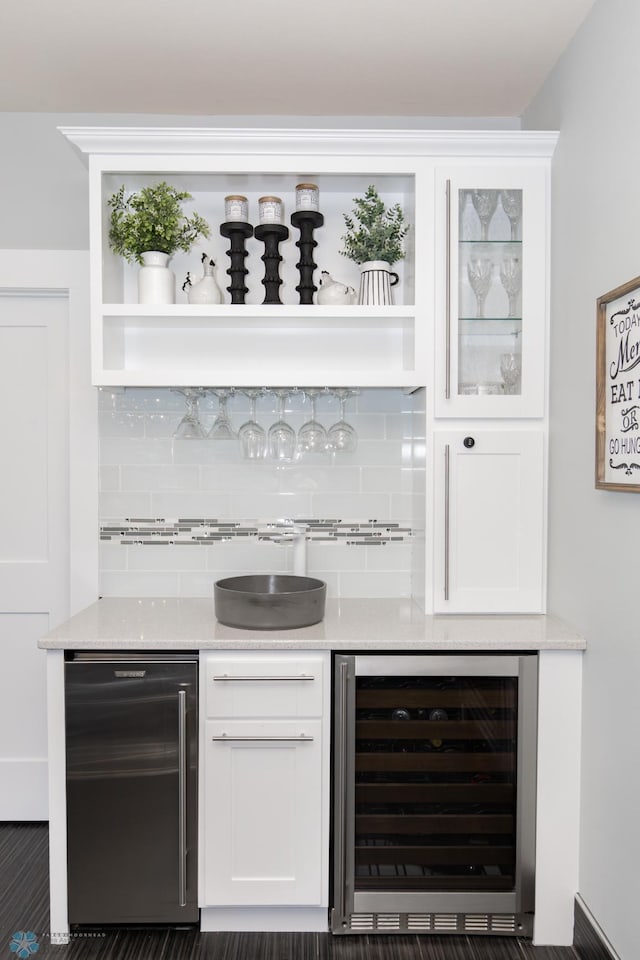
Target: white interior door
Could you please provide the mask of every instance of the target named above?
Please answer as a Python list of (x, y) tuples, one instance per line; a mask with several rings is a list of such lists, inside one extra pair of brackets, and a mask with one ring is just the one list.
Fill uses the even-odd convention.
[(91, 488), (86, 482), (96, 457), (95, 391), (90, 388), (88, 339), (81, 326), (88, 328), (87, 256), (83, 253), (0, 251), (0, 430), (2, 438), (2, 469), (0, 473), (0, 760), (0, 820), (39, 820), (47, 818), (47, 747), (45, 653), (37, 648), (38, 638), (96, 596), (97, 564), (87, 567), (92, 553), (91, 540), (97, 541), (95, 516), (96, 480)]

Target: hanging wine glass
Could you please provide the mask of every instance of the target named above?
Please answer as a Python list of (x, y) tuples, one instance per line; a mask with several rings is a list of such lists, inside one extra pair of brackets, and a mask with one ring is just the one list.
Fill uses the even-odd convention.
[(340, 400), (340, 419), (331, 426), (327, 433), (327, 448), (334, 453), (353, 453), (357, 449), (358, 437), (355, 428), (345, 420), (345, 404), (349, 397), (356, 395), (357, 391), (347, 388), (337, 388), (331, 392)]
[(172, 388), (173, 392), (179, 393), (184, 396), (187, 404), (187, 411), (173, 433), (174, 439), (203, 439), (206, 435), (205, 431), (200, 422), (198, 406), (199, 399), (204, 396), (205, 390), (198, 388)]
[(522, 280), (522, 268), (520, 259), (516, 257), (507, 257), (502, 260), (499, 273), (501, 282), (508, 296), (508, 317), (517, 317), (518, 298), (521, 290)]
[(484, 258), (474, 258), (467, 264), (467, 270), (470, 284), (475, 295), (477, 307), (476, 312), (476, 318), (484, 318), (484, 304), (492, 282), (493, 264), (491, 260)]
[(287, 388), (280, 388), (273, 391), (278, 399), (278, 420), (270, 426), (267, 436), (267, 444), (269, 456), (273, 459), (280, 462), (288, 462), (293, 460), (296, 452), (297, 438), (295, 430), (285, 419), (285, 402), (291, 391)]
[(327, 433), (324, 427), (316, 418), (316, 400), (321, 391), (316, 388), (305, 388), (304, 395), (309, 398), (311, 406), (311, 418), (304, 423), (299, 429), (297, 439), (299, 451), (301, 455), (312, 453), (325, 452), (327, 447)]
[(510, 241), (516, 241), (517, 237), (517, 229), (522, 216), (522, 190), (501, 190), (501, 203), (504, 211), (510, 222), (511, 234)]
[(471, 195), (473, 205), (481, 225), (481, 241), (488, 241), (488, 231), (490, 222), (496, 210), (498, 199), (498, 190), (474, 189)]
[(250, 419), (246, 421), (239, 427), (238, 436), (242, 458), (247, 459), (260, 459), (265, 456), (266, 448), (266, 433), (263, 427), (256, 420), (256, 406), (258, 397), (262, 395), (262, 389), (248, 389), (242, 391), (250, 400), (251, 408)]
[(237, 435), (231, 424), (227, 410), (228, 399), (233, 396), (234, 388), (211, 389), (211, 391), (218, 399), (219, 411), (207, 435), (208, 439), (217, 440), (235, 440)]

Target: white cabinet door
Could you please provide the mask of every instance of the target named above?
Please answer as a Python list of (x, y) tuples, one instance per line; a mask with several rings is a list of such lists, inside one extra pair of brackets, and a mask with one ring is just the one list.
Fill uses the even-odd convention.
[(547, 332), (548, 198), (546, 165), (514, 161), (511, 165), (458, 166), (439, 169), (436, 179), (436, 201), (438, 246), (436, 324), (435, 416), (478, 417), (543, 417), (545, 406), (545, 348)]
[(252, 721), (214, 720), (206, 725), (205, 786), (204, 905), (320, 905), (323, 899), (322, 760), (322, 724), (320, 720)]
[(499, 612), (542, 613), (544, 608), (545, 528), (544, 499), (545, 479), (544, 435), (542, 430), (499, 431), (470, 427), (466, 430), (436, 431), (434, 448), (435, 521), (434, 528), (435, 613), (457, 612), (470, 613)]

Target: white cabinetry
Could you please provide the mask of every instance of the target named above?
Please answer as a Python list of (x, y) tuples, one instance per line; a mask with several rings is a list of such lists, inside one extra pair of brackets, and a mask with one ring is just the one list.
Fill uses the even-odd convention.
[[(415, 549), (415, 598), (428, 611), (543, 611), (545, 462), (542, 453), (547, 424), (549, 188), (550, 162), (558, 135), (539, 131), (266, 130), (127, 128), (61, 128), (64, 135), (90, 159), (92, 381), (102, 385), (207, 386), (260, 386), (307, 385), (425, 389), (423, 451), (437, 448), (433, 464), (420, 451), (413, 461), (416, 498), (412, 526), (424, 536), (425, 550)], [(341, 255), (346, 214), (372, 183), (387, 205), (399, 203), (410, 226), (405, 259), (394, 265), (400, 277), (391, 307), (299, 305), (298, 234), (290, 222), (297, 182), (317, 182), (324, 223), (314, 234), (315, 284), (322, 269), (357, 289), (360, 269)], [(193, 195), (193, 208), (210, 222), (213, 235), (190, 254), (173, 257), (179, 302), (164, 307), (137, 304), (136, 269), (111, 253), (108, 242), (109, 198), (122, 184), (131, 191), (162, 178)], [(280, 247), (281, 304), (264, 304), (262, 243), (248, 239), (246, 303), (209, 306), (190, 306), (179, 287), (188, 270), (197, 272), (201, 250), (216, 259), (218, 284), (226, 289), (229, 241), (220, 236), (225, 194), (241, 193), (249, 197), (249, 222), (256, 225), (258, 197), (272, 193), (283, 198), (289, 237)], [(518, 433), (525, 444), (522, 453), (475, 455), (464, 462), (452, 456), (450, 481), (459, 486), (448, 496), (449, 538), (445, 537), (445, 492), (440, 453), (447, 424), (468, 434), (477, 417), (485, 441), (496, 444), (503, 429), (507, 446)], [(483, 193), (492, 214), (483, 233), (480, 200)], [(485, 270), (488, 289), (480, 291), (471, 275)], [(445, 590), (442, 558), (448, 542), (449, 572)], [(537, 426), (536, 454), (529, 450)], [(487, 558), (482, 555), (488, 537), (492, 543)], [(508, 364), (517, 372), (509, 381)]]
[(239, 654), (211, 654), (202, 658), (202, 705), (206, 716), (202, 745), (201, 835), (201, 905), (205, 907), (246, 906), (326, 907), (329, 898), (327, 881), (329, 764), (328, 707), (330, 676), (327, 654), (247, 653)]
[(436, 508), (434, 528), (435, 612), (484, 613), (488, 612), (539, 613), (544, 610), (545, 528), (544, 492), (544, 434), (542, 430), (489, 429), (472, 426), (467, 429), (436, 430), (434, 449), (434, 477)]
[[(388, 138), (381, 146), (377, 136), (321, 131), (279, 136), (280, 131), (150, 130), (94, 130), (64, 128), (64, 134), (90, 156), (92, 285), (93, 383), (111, 385), (280, 385), (291, 382), (291, 370), (296, 370), (296, 382), (348, 385), (414, 386), (425, 382), (428, 347), (424, 319), (433, 300), (432, 232), (420, 226), (433, 220), (433, 165), (418, 155), (408, 156)], [(299, 303), (298, 232), (289, 219), (295, 208), (295, 186), (302, 178), (318, 184), (324, 224), (314, 232), (315, 285), (322, 270), (358, 289), (360, 268), (339, 254), (345, 229), (343, 214), (353, 211), (353, 200), (374, 183), (387, 205), (399, 204), (412, 228), (406, 244), (407, 258), (394, 266), (400, 277), (391, 307), (323, 307)], [(176, 275), (176, 304), (158, 306), (138, 305), (136, 287), (137, 267), (112, 254), (108, 244), (109, 199), (123, 183), (127, 192), (161, 179), (193, 195), (185, 210), (202, 214), (211, 226), (211, 235), (188, 254), (175, 254), (170, 264)], [(224, 196), (240, 192), (249, 199), (249, 221), (257, 226), (258, 197), (267, 194), (282, 197), (289, 236), (280, 246), (281, 304), (264, 304), (264, 246), (254, 237), (247, 239), (247, 302), (231, 305), (229, 293), (224, 293), (225, 304), (210, 306), (190, 306), (180, 288), (188, 270), (197, 276), (201, 250), (216, 259), (217, 281), (223, 292), (229, 284), (229, 240), (220, 236), (219, 226), (224, 220)]]

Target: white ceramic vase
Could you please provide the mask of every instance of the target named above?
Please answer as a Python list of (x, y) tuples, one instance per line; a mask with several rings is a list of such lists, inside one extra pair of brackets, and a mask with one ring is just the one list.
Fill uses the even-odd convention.
[(171, 255), (157, 251), (148, 251), (141, 254), (143, 263), (138, 272), (138, 303), (143, 304), (175, 304), (175, 275), (168, 265)]
[(392, 271), (390, 263), (383, 261), (369, 261), (360, 265), (361, 274), (358, 304), (363, 305), (392, 305), (391, 287), (396, 285), (399, 280), (398, 274)]

